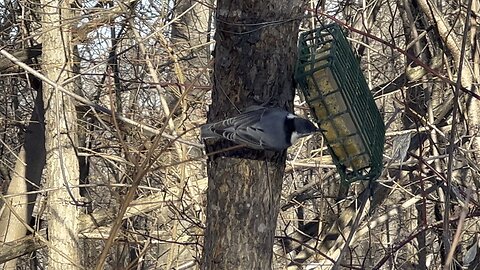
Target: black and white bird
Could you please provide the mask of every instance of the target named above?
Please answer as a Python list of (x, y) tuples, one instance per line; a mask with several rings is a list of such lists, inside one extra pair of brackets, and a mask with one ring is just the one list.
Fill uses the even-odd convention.
[(221, 121), (214, 123), (206, 124), (201, 127), (201, 135), (202, 139), (217, 138), (223, 138), (253, 149), (281, 151), (291, 146), (299, 139), (316, 132), (321, 131), (310, 121), (300, 117), (280, 108), (269, 108), (258, 106), (253, 106), (237, 116)]

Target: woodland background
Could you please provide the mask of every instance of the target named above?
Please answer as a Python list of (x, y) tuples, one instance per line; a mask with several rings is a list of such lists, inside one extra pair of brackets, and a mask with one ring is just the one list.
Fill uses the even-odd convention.
[[(480, 69), (479, 34), (480, 4), (479, 0), (453, 1), (438, 0), (290, 1), (241, 1), (147, 0), (141, 1), (1, 0), (0, 5), (0, 229), (0, 262), (4, 269), (197, 269), (280, 269), (479, 269), (480, 103), (478, 88)], [(300, 96), (292, 96), (297, 33), (335, 21), (344, 27), (387, 126), (383, 173), (376, 183), (357, 182), (340, 198), (340, 181), (320, 135), (301, 141), (286, 153), (245, 161), (235, 157), (206, 156), (197, 127), (208, 120), (213, 120), (237, 113), (235, 109), (273, 97), (277, 105), (294, 108), (296, 113), (308, 117), (308, 109)], [(206, 216), (230, 204), (246, 211), (236, 219), (219, 214)], [(219, 177), (225, 181), (224, 189), (207, 189)], [(249, 226), (266, 225), (256, 236)], [(270, 183), (265, 175), (273, 175), (276, 185)], [(253, 52), (248, 58), (240, 48)]]

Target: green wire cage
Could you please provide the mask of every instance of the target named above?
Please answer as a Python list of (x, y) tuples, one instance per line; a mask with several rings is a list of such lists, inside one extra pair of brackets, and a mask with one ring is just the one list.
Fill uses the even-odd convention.
[(359, 64), (341, 28), (336, 24), (330, 24), (301, 34), (299, 41), (299, 51), (295, 77), (317, 122), (323, 130), (322, 133), (341, 178), (348, 183), (359, 180), (375, 180), (380, 176), (383, 166), (382, 162), (385, 136), (385, 128), (382, 118), (373, 98)]

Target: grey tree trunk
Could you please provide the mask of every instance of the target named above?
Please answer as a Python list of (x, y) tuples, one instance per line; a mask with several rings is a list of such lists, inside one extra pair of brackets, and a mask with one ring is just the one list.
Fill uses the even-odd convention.
[[(242, 109), (252, 105), (267, 103), (271, 106), (276, 106), (291, 109), (294, 95), (293, 75), (300, 17), (303, 13), (303, 1), (229, 1), (221, 0), (217, 2), (216, 19), (214, 86), (208, 120), (212, 122), (238, 114), (236, 107)], [(212, 156), (208, 159), (208, 182), (207, 224), (205, 237), (203, 269), (271, 269), (272, 251), (286, 157), (285, 153), (256, 151), (243, 148)], [(214, 141), (207, 144), (207, 152), (217, 151), (234, 145), (226, 141)]]
[[(45, 107), (46, 143), (47, 158), (46, 163), (46, 185), (52, 190), (48, 194), (48, 232), (49, 240), (53, 247), (49, 251), (49, 269), (75, 269), (79, 268), (78, 223), (77, 219), (78, 215), (76, 202), (79, 198), (79, 190), (71, 187), (79, 184), (79, 167), (75, 149), (78, 140), (76, 130), (76, 113), (73, 100), (46, 83), (43, 83), (43, 98)], [(42, 41), (43, 45), (42, 58), (42, 67), (45, 75), (60, 85), (71, 76), (72, 66), (72, 54), (71, 27), (68, 22), (72, 14), (70, 1), (48, 1), (42, 0)], [(62, 86), (74, 93), (73, 82)]]

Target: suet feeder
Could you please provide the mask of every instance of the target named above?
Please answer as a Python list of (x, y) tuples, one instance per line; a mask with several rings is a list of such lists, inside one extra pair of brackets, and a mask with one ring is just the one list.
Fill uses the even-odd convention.
[(385, 128), (382, 118), (373, 98), (359, 64), (341, 28), (336, 24), (330, 24), (301, 34), (299, 41), (299, 51), (295, 77), (317, 122), (323, 130), (323, 136), (327, 144), (334, 162), (342, 179), (348, 183), (359, 180), (375, 180), (380, 176), (383, 165), (382, 160), (385, 136)]

